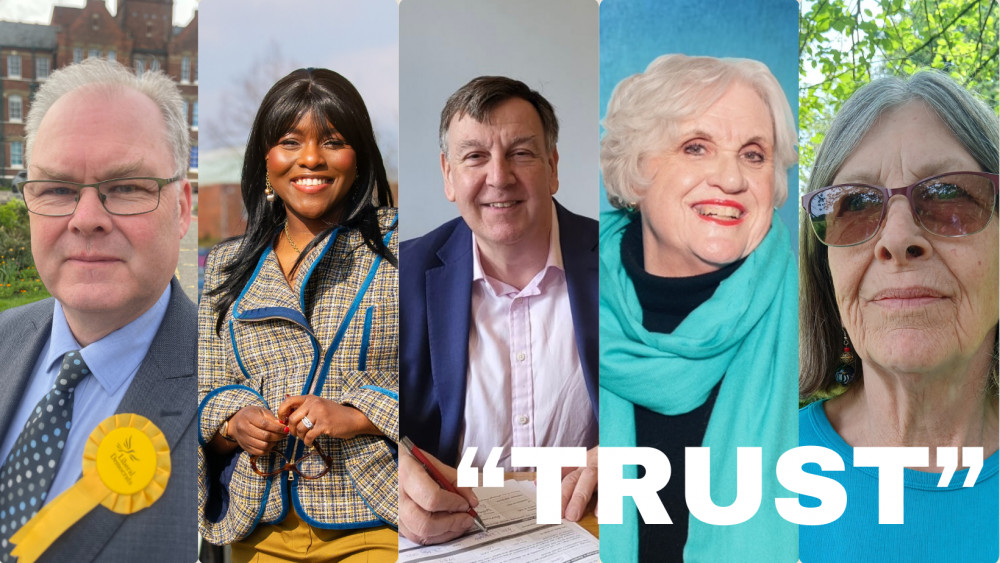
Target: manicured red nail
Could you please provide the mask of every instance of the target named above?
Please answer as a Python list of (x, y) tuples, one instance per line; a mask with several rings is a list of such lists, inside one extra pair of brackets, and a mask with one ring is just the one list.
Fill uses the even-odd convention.
[(285, 426), (284, 431), (285, 434), (289, 433), (289, 427)]
[(292, 395), (289, 394), (285, 394), (285, 397), (288, 398)]

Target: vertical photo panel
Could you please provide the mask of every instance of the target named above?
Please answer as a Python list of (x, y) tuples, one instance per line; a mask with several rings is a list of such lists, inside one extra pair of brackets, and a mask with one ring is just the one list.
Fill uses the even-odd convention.
[(203, 551), (235, 562), (266, 560), (299, 561), (365, 560), (390, 562), (397, 560), (398, 322), (398, 215), (396, 211), (398, 115), (398, 8), (392, 0), (255, 2), (219, 0), (202, 6), (201, 98), (203, 103), (202, 220), (203, 291), (198, 312), (199, 530), (207, 544)]
[(770, 1), (729, 5), (723, 10), (682, 2), (606, 0), (600, 6), (601, 87), (600, 382), (602, 480), (622, 483), (618, 490), (604, 490), (601, 502), (601, 553), (603, 561), (795, 561), (798, 549), (797, 526), (779, 516), (773, 499), (792, 495), (775, 477), (779, 456), (797, 445), (798, 289), (795, 251), (796, 215), (797, 6), (794, 2)]
[[(800, 21), (801, 185), (801, 303), (800, 444), (824, 448), (844, 463), (809, 471), (828, 480), (801, 498), (811, 520), (800, 528), (800, 558), (805, 563), (874, 559), (886, 561), (938, 560), (995, 561), (1000, 555), (997, 384), (998, 264), (997, 182), (998, 160), (997, 12), (995, 4), (933, 1), (865, 2), (855, 6), (804, 1)], [(886, 475), (895, 475), (894, 492), (884, 495)]]
[[(597, 174), (598, 4), (590, 1), (406, 1), (400, 4), (401, 99), (400, 208), (404, 219), (400, 261), (400, 432), (410, 440), (400, 454), (400, 560), (563, 560), (596, 561), (599, 554), (593, 496), (596, 486), (597, 404)], [(554, 503), (553, 521), (570, 520), (562, 525), (537, 525), (535, 478), (541, 474), (537, 458), (519, 455), (517, 447), (550, 453), (552, 447), (573, 448), (578, 457), (558, 459), (568, 465), (562, 488), (578, 495), (569, 505)], [(468, 479), (455, 473), (462, 462)], [(560, 483), (553, 480), (550, 491), (559, 492)]]
[(197, 556), (196, 493), (196, 354), (198, 138), (197, 103), (198, 16), (195, 2), (72, 2), (14, 0), (0, 5), (0, 357), (3, 363), (0, 391), (0, 561), (82, 561), (195, 560)]

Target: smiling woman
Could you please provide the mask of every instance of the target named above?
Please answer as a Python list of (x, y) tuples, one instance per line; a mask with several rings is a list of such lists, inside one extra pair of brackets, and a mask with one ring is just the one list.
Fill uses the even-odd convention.
[(294, 240), (298, 237), (304, 245), (316, 235), (337, 222), (343, 212), (346, 198), (357, 176), (357, 160), (355, 151), (334, 128), (332, 124), (310, 112), (301, 117), (267, 154), (267, 180), (278, 199), (284, 202), (287, 213), (286, 230), (288, 245), (295, 247)]
[(264, 98), (251, 130), (243, 167), (242, 196), (248, 215), (247, 234), (217, 246), (207, 258), (204, 295), (199, 312), (199, 373), (201, 462), (210, 477), (202, 482), (201, 533), (214, 544), (233, 544), (233, 560), (332, 561), (362, 553), (372, 561), (396, 560), (396, 467), (394, 455), (398, 424), (396, 217), (383, 164), (364, 102), (353, 85), (338, 73), (323, 69), (299, 69), (277, 82)]
[(768, 108), (759, 94), (749, 85), (737, 82), (730, 85), (722, 96), (701, 114), (679, 120), (665, 150), (648, 155), (643, 162), (644, 175), (651, 179), (638, 205), (643, 229), (643, 250), (646, 272), (667, 277), (685, 277), (711, 272), (742, 258), (758, 246), (770, 227), (775, 197), (774, 129)]
[[(794, 561), (795, 527), (768, 510), (735, 526), (710, 526), (689, 515), (685, 498), (685, 447), (712, 447), (712, 476), (734, 476), (737, 445), (763, 446), (766, 467), (774, 467), (778, 455), (795, 444), (796, 293), (795, 266), (786, 229), (773, 219), (787, 192), (786, 171), (796, 160), (790, 104), (766, 65), (752, 60), (664, 55), (651, 62), (646, 71), (620, 81), (608, 105), (600, 154), (604, 183), (615, 211), (601, 215), (600, 325), (601, 445), (654, 447), (665, 453), (672, 464), (671, 478), (659, 494), (673, 522), (672, 526), (602, 526), (602, 556), (607, 560)], [(711, 494), (714, 499), (733, 499), (736, 494), (733, 478), (712, 478)], [(763, 497), (782, 492), (771, 470), (765, 469)]]

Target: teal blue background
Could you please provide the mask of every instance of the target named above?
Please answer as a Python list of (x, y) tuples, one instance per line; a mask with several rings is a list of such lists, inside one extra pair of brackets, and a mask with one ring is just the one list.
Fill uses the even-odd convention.
[[(660, 55), (671, 53), (720, 57), (738, 57), (758, 60), (766, 64), (782, 86), (787, 96), (797, 123), (798, 118), (798, 6), (796, 0), (769, 0), (722, 2), (698, 2), (671, 0), (603, 0), (600, 6), (600, 114), (602, 121), (613, 89), (623, 78), (643, 71), (650, 62)], [(789, 198), (778, 213), (790, 231), (797, 250), (798, 216), (798, 168), (794, 165), (789, 171)], [(611, 209), (602, 184), (600, 194), (602, 211)]]

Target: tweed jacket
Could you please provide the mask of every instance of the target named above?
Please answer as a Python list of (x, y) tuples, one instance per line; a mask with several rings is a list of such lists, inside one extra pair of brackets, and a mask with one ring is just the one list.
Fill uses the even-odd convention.
[[(208, 500), (206, 452), (200, 447), (199, 479), (200, 531), (211, 543), (230, 543), (246, 537), (259, 523), (278, 523), (286, 517), (291, 502), (302, 520), (317, 528), (362, 528), (388, 524), (395, 527), (397, 519), (398, 359), (398, 270), (366, 247), (358, 230), (336, 230), (316, 245), (301, 262), (290, 288), (271, 249), (262, 254), (252, 277), (225, 316), (221, 334), (216, 332), (215, 298), (206, 293), (221, 283), (221, 268), (235, 258), (239, 240), (217, 246), (206, 260), (205, 291), (199, 310), (199, 440), (202, 445), (209, 443), (225, 421), (244, 406), (257, 405), (275, 412), (286, 395), (312, 394), (360, 409), (385, 436), (362, 435), (346, 440), (323, 436), (318, 439), (324, 452), (334, 460), (331, 471), (317, 480), (307, 480), (290, 471), (267, 479), (253, 472), (248, 454), (239, 450), (228, 486), (228, 507), (217, 521), (209, 521), (204, 512)], [(388, 248), (398, 256), (395, 209), (379, 209), (379, 222)], [(290, 460), (303, 456), (304, 443), (291, 436), (274, 446)]]

